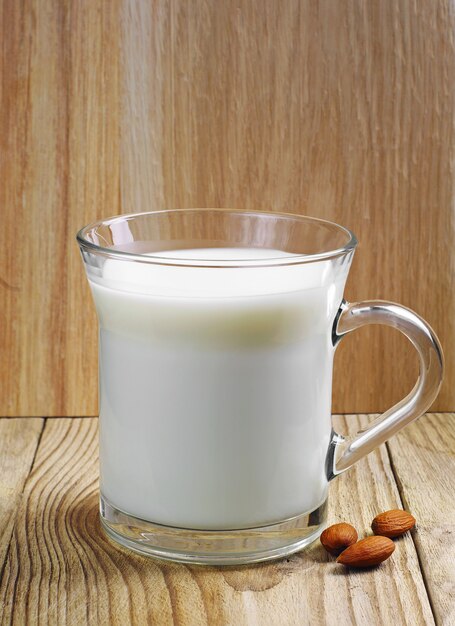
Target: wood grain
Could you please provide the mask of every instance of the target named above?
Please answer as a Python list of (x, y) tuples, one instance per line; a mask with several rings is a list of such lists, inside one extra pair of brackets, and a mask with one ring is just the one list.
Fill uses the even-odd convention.
[(388, 445), (402, 500), (408, 510), (412, 512), (418, 521), (414, 539), (424, 573), (426, 586), (429, 593), (435, 617), (440, 624), (455, 624), (455, 524), (454, 501), (455, 455), (455, 414), (437, 414), (423, 417), (418, 423), (412, 425), (390, 441)]
[[(47, 419), (33, 471), (27, 482), (0, 587), (0, 602), (4, 624), (129, 624), (231, 624), (292, 625), (408, 624), (413, 626), (434, 623), (412, 538), (409, 534), (397, 542), (393, 557), (377, 569), (360, 572), (348, 572), (329, 557), (318, 543), (307, 551), (271, 564), (228, 568), (185, 566), (145, 558), (115, 547), (101, 533), (98, 519), (97, 468), (97, 420), (89, 419)], [(331, 485), (329, 522), (349, 520), (363, 535), (377, 511), (400, 506), (400, 499), (386, 450), (384, 446)], [(337, 421), (338, 430), (353, 432), (366, 423), (366, 417), (353, 417)]]
[(0, 54), (0, 139), (1, 169), (0, 202), (2, 221), (0, 232), (0, 342), (3, 352), (0, 367), (0, 415), (34, 416), (96, 413), (96, 321), (75, 241), (76, 230), (84, 223), (100, 216), (119, 212), (119, 181), (116, 49), (118, 23), (115, 17), (115, 4), (97, 0), (81, 3), (56, 0), (33, 0), (29, 2), (1, 1), (0, 8), (2, 47)]
[[(0, 128), (2, 228), (0, 232), (0, 342), (5, 347), (0, 369), (0, 415), (97, 415), (95, 316), (73, 238), (78, 227), (96, 218), (122, 212), (192, 206), (282, 210), (328, 218), (353, 229), (361, 240), (346, 292), (347, 299), (386, 298), (411, 306), (435, 327), (446, 350), (446, 380), (436, 406), (441, 411), (455, 408), (455, 326), (453, 174), (455, 91), (452, 84), (455, 72), (453, 0), (285, 1), (224, 0), (173, 0), (133, 1), (1, 0), (1, 105)], [(334, 384), (334, 410), (341, 412), (384, 410), (413, 387), (417, 364), (405, 339), (390, 329), (367, 328), (343, 341), (337, 354)]]
[[(208, 0), (190, 4), (182, 2), (157, 3), (145, 13), (141, 3), (124, 4), (122, 49), (123, 75), (137, 78), (124, 89), (122, 118), (132, 122), (122, 129), (121, 152), (122, 210), (132, 211), (145, 207), (218, 206), (289, 211), (327, 218), (353, 228), (361, 241), (346, 293), (349, 299), (381, 298), (395, 300), (415, 309), (436, 327), (444, 346), (450, 347), (455, 331), (452, 309), (455, 304), (453, 239), (454, 231), (454, 176), (450, 164), (453, 154), (455, 95), (452, 85), (455, 68), (452, 2), (378, 0), (366, 3), (287, 0), (283, 2), (246, 0), (219, 3)], [(341, 343), (335, 366), (334, 411), (382, 411), (411, 390), (416, 374), (416, 360), (404, 337), (392, 330), (368, 328)], [(436, 406), (450, 410), (455, 402), (455, 359), (448, 349), (446, 382)], [(134, 140), (142, 131), (144, 140)]]
[(0, 573), (1, 573), (12, 534), (25, 482), (30, 471), (43, 427), (45, 420), (34, 418), (0, 420)]

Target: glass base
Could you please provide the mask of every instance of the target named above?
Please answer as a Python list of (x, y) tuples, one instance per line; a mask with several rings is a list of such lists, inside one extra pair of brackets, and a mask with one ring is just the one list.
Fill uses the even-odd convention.
[(100, 502), (100, 511), (102, 527), (111, 539), (122, 546), (145, 555), (178, 562), (213, 565), (234, 565), (258, 562), (281, 558), (303, 549), (317, 539), (324, 529), (327, 515), (327, 500), (314, 510), (281, 522), (256, 528), (229, 530), (198, 530), (184, 529), (161, 525), (146, 521), (120, 511), (101, 495)]

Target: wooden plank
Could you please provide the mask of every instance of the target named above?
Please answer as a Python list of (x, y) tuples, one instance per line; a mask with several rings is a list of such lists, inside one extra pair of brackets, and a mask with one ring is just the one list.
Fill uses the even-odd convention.
[[(354, 261), (346, 293), (348, 299), (381, 298), (395, 300), (415, 309), (433, 325), (445, 346), (453, 345), (455, 319), (450, 313), (455, 304), (453, 174), (450, 167), (454, 146), (455, 91), (450, 77), (455, 74), (453, 43), (454, 17), (451, 0), (415, 2), (411, 0), (335, 1), (287, 0), (283, 2), (246, 0), (142, 3), (122, 1), (121, 73), (122, 97), (121, 180), (123, 212), (150, 206), (155, 208), (217, 206), (288, 211), (326, 218), (350, 227), (362, 242)], [(345, 339), (337, 352), (334, 381), (334, 412), (383, 411), (411, 390), (416, 378), (416, 360), (405, 338), (391, 329), (368, 328)], [(447, 353), (447, 376), (436, 407), (452, 411), (455, 405), (455, 353)], [(387, 356), (378, 373), (378, 355)]]
[(389, 449), (402, 500), (406, 507), (419, 520), (413, 536), (420, 560), (427, 589), (437, 621), (441, 624), (455, 624), (455, 521), (454, 498), (455, 456), (455, 414), (428, 414), (418, 422), (412, 425), (389, 442)]
[[(172, 0), (138, 1), (0, 0), (0, 109), (0, 205), (3, 217), (0, 232), (0, 343), (4, 348), (0, 368), (0, 415), (97, 415), (96, 320), (74, 240), (75, 229), (89, 221), (120, 212), (192, 206), (225, 206), (292, 211), (332, 219), (354, 229), (361, 242), (346, 292), (348, 299), (387, 298), (411, 306), (431, 322), (446, 346), (452, 346), (455, 338), (454, 238), (453, 189), (453, 117), (455, 108), (452, 0), (378, 0), (374, 1), (250, 0)], [(350, 336), (338, 349), (335, 368), (334, 407), (338, 412), (382, 410), (410, 390), (416, 373), (410, 345), (394, 330), (370, 328)], [(455, 352), (447, 353), (447, 378), (436, 406), (443, 411), (455, 408)], [(387, 355), (384, 375), (377, 371), (378, 355)]]
[(74, 412), (95, 414), (97, 394), (96, 369), (96, 320), (75, 240), (76, 231), (85, 222), (119, 211), (117, 92), (116, 48), (118, 23), (113, 23), (116, 4), (97, 0), (78, 2), (55, 0), (33, 0), (26, 2), (3, 0), (0, 4), (0, 33), (2, 44), (0, 55), (0, 137), (1, 169), (0, 202), (2, 221), (0, 232), (0, 339), (2, 354), (0, 365), (0, 415), (13, 416), (68, 415)]
[[(321, 625), (408, 624), (413, 626), (434, 623), (412, 539), (409, 535), (397, 542), (393, 557), (374, 571), (348, 572), (333, 562), (317, 542), (311, 549), (275, 563), (226, 568), (185, 566), (145, 558), (114, 546), (102, 534), (98, 519), (97, 466), (97, 421), (93, 419), (53, 419), (47, 421), (36, 459), (35, 468), (27, 483), (0, 590), (4, 623), (21, 624), (113, 624), (142, 623), (198, 625), (202, 624)], [(376, 512), (400, 505), (400, 499), (384, 446), (331, 485), (329, 521), (349, 520), (363, 535)], [(366, 417), (353, 417), (338, 420), (339, 429), (354, 431), (366, 422)]]
[(18, 510), (22, 497), (23, 488), (33, 462), (39, 439), (45, 421), (37, 418), (24, 418), (22, 419), (0, 419), (0, 572), (2, 571)]

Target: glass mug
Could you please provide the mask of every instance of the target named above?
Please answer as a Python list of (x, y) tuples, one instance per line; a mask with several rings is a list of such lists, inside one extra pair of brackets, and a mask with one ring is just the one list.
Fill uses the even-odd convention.
[[(233, 564), (267, 560), (294, 553), (317, 539), (326, 524), (328, 482), (427, 410), (439, 391), (444, 363), (441, 348), (431, 328), (416, 314), (398, 304), (376, 301), (348, 304), (342, 294), (356, 245), (355, 236), (347, 229), (327, 221), (295, 215), (222, 209), (187, 209), (119, 216), (84, 227), (77, 236), (99, 318), (100, 446), (100, 519), (107, 534), (119, 544), (146, 554), (178, 561), (213, 564)], [(420, 359), (420, 378), (410, 394), (350, 440), (333, 432), (331, 418), (332, 363), (336, 346), (345, 335), (362, 325), (379, 323), (402, 330), (415, 347)]]

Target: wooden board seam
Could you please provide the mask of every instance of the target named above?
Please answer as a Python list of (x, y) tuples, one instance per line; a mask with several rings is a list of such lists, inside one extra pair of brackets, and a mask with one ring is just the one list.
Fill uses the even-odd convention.
[[(437, 619), (433, 601), (427, 578), (427, 573), (423, 565), (420, 550), (415, 540), (414, 534), (411, 530), (410, 534), (417, 557), (425, 589), (435, 624), (439, 623)], [(409, 504), (406, 497), (401, 480), (398, 474), (390, 447), (388, 442), (386, 442), (386, 449), (391, 469), (398, 491), (402, 508), (409, 511)]]
[[(41, 429), (37, 440), (35, 449), (30, 465), (26, 479), (25, 478), (20, 494), (22, 498), (29, 480), (34, 468), (38, 452), (46, 424), (46, 418), (41, 418), (43, 420)], [(2, 563), (0, 563), (0, 585), (3, 578), (5, 568), (9, 558), (12, 542), (16, 528), (17, 521), (17, 517), (18, 509), (16, 509), (16, 513), (13, 525), (11, 529), (11, 533), (9, 538), (8, 545), (7, 549), (5, 553), (5, 557)]]
[[(82, 414), (84, 415), (52, 415), (48, 416), (38, 415), (0, 416), (0, 420), (7, 420), (31, 418), (42, 419), (45, 421), (55, 419), (99, 419), (99, 414), (91, 415)], [(339, 417), (348, 417), (358, 415), (358, 414), (351, 412), (342, 413), (340, 412), (332, 413), (332, 418)], [(438, 414), (445, 415), (451, 415), (455, 413), (455, 407), (453, 410), (441, 411), (437, 411)], [(377, 413), (358, 413), (360, 414), (364, 414), (371, 417), (380, 415)], [(435, 411), (429, 411), (426, 413), (432, 413)]]

